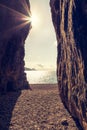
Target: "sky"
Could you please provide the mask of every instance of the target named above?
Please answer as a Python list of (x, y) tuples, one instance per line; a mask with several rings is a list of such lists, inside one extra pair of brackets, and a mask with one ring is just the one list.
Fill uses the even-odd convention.
[(32, 21), (32, 28), (29, 34), (29, 35), (26, 40), (25, 49), (25, 66), (29, 68), (41, 69), (43, 70), (44, 69), (56, 69), (56, 63), (57, 51), (56, 38), (54, 29), (51, 18), (50, 8), (49, 4), (49, 0), (30, 0), (31, 9), (32, 17), (34, 16), (36, 21), (35, 22), (33, 21), (34, 19)]

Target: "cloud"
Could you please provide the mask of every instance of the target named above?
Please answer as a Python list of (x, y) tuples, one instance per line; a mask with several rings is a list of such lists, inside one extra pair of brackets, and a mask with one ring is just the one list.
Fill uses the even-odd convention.
[(40, 64), (38, 64), (36, 65), (40, 68), (44, 68), (44, 65)]
[(30, 71), (37, 70), (44, 70), (45, 69), (45, 65), (36, 63), (33, 63), (29, 64), (28, 62), (24, 62), (26, 63), (25, 66), (25, 70), (32, 70)]
[(56, 68), (56, 65), (55, 64), (45, 63), (44, 64), (42, 63), (39, 64), (34, 62), (28, 63), (30, 62), (24, 62), (26, 63), (25, 66), (25, 70), (32, 71), (36, 71), (43, 70), (41, 71), (46, 70), (51, 70)]
[(35, 68), (31, 68), (25, 67), (25, 71), (36, 71), (36, 69)]

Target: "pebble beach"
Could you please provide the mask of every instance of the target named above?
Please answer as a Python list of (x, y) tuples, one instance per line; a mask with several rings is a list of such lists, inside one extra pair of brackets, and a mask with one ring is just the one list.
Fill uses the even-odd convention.
[(20, 92), (10, 92), (5, 95), (1, 96), (0, 97), (0, 130), (81, 130), (81, 129), (77, 127), (73, 119), (63, 105), (60, 98), (57, 84), (37, 84), (35, 85), (32, 84), (30, 85), (32, 90), (23, 90)]

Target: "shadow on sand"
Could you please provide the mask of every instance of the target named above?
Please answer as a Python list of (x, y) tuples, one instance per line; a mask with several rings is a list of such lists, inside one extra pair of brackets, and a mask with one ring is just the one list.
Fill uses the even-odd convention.
[(9, 130), (9, 126), (12, 125), (10, 123), (12, 115), (12, 112), (14, 108), (18, 98), (20, 96), (21, 92), (22, 91), (19, 91), (15, 92), (10, 92), (5, 95), (0, 96), (0, 130)]

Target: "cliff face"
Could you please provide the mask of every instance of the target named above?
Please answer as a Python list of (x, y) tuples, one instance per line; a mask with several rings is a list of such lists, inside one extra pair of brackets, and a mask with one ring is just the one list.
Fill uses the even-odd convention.
[(24, 48), (25, 40), (28, 34), (31, 27), (30, 20), (29, 22), (30, 13), (30, 9), (29, 0), (0, 0), (0, 92), (7, 92), (5, 91), (13, 90), (21, 88), (29, 88), (29, 85), (27, 81), (25, 72), (24, 71), (24, 57), (25, 53)]
[(56, 34), (56, 36), (58, 43), (58, 50), (57, 67), (58, 85), (59, 89), (61, 98), (64, 104), (70, 112), (71, 113), (73, 117), (78, 118), (84, 130), (87, 130), (87, 84), (86, 86), (87, 78), (87, 33), (87, 0), (62, 0), (50, 0), (50, 3), (52, 15), (52, 19)]

